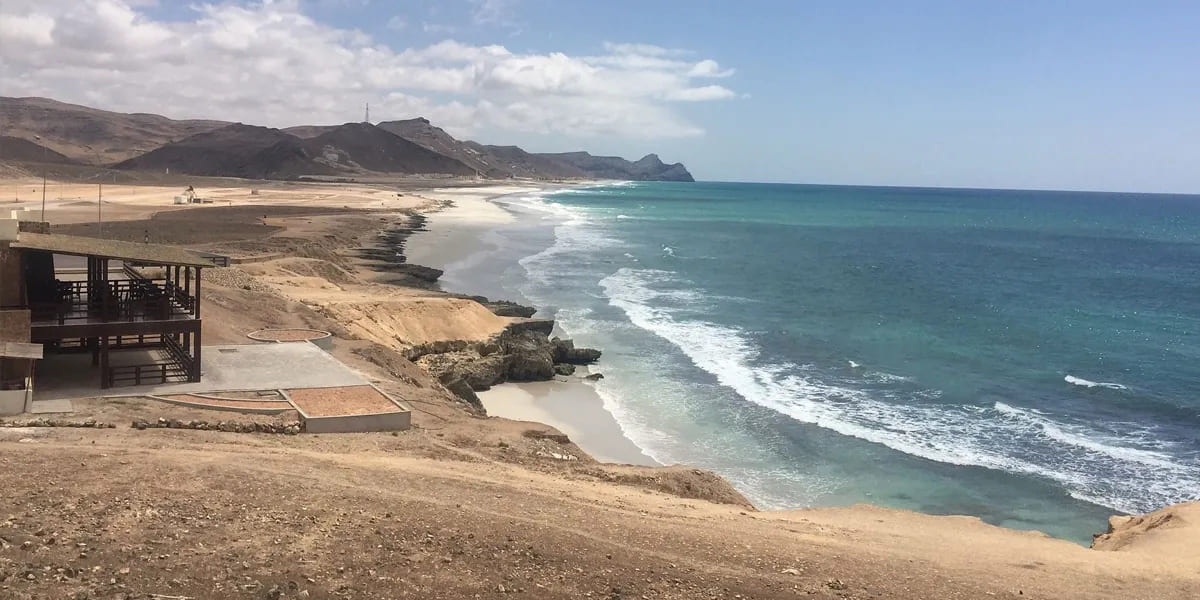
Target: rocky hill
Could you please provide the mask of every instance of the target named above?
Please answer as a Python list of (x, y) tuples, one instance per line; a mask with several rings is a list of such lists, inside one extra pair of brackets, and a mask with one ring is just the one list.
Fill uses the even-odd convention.
[(442, 154), (369, 123), (346, 123), (302, 142), (316, 160), (336, 169), (362, 170), (386, 173), (443, 174), (471, 176), (476, 174), (476, 169), (451, 156)]
[(108, 164), (128, 159), (145, 153), (171, 142), (228, 125), (228, 122), (205, 120), (174, 120), (158, 115), (137, 113), (131, 114), (113, 112), (36, 97), (18, 98), (0, 97), (0, 133), (36, 142), (36, 136), (43, 138), (39, 143), (73, 160), (88, 164)]
[(592, 175), (582, 170), (556, 160), (549, 159), (541, 155), (530, 153), (517, 146), (507, 146), (485, 145), (474, 142), (464, 142), (470, 147), (491, 157), (513, 177), (541, 179), (592, 179)]
[(66, 164), (76, 162), (63, 155), (26, 139), (4, 135), (0, 135), (0, 160), (28, 162)]
[(246, 125), (240, 123), (185, 138), (115, 165), (117, 169), (182, 173), (194, 175), (227, 176), (254, 178), (286, 178), (304, 174), (332, 174), (336, 170), (316, 162), (301, 139), (276, 129)]
[[(517, 146), (488, 145), (457, 139), (424, 118), (368, 123), (349, 123), (342, 125), (301, 125), (283, 130), (210, 120), (173, 120), (159, 115), (117, 113), (40, 98), (0, 98), (0, 131), (6, 136), (45, 146), (65, 160), (94, 165), (113, 165), (119, 169), (258, 178), (292, 178), (303, 175), (353, 175), (375, 173), (469, 176), (490, 178), (565, 179), (613, 179), (659, 181), (694, 181), (683, 164), (665, 164), (653, 153), (635, 162), (612, 156), (594, 156), (586, 152), (547, 154), (531, 153)], [(8, 155), (0, 158), (11, 163), (36, 162), (42, 151), (14, 143)]]
[(488, 153), (472, 146), (469, 142), (459, 141), (440, 128), (433, 125), (425, 118), (380, 122), (378, 127), (422, 146), (432, 151), (458, 160), (483, 176), (491, 178), (500, 178), (512, 176), (512, 172)]
[(553, 161), (557, 161), (585, 172), (594, 177), (605, 179), (636, 180), (643, 181), (678, 181), (693, 182), (693, 177), (682, 163), (664, 164), (656, 154), (649, 154), (635, 162), (631, 162), (619, 157), (609, 156), (594, 156), (586, 152), (571, 152), (569, 153), (545, 154), (537, 155)]

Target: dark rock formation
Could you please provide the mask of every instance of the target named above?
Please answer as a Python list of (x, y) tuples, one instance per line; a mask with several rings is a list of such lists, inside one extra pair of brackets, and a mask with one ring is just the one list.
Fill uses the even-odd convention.
[(537, 312), (536, 308), (505, 300), (492, 301), (485, 297), (481, 296), (470, 296), (469, 298), (478, 302), (495, 314), (499, 316), (510, 317), (530, 318)]
[(508, 366), (506, 370), (507, 379), (513, 381), (538, 381), (552, 378), (554, 374), (554, 362), (552, 348), (546, 341), (544, 336), (535, 331), (507, 331), (500, 336), (500, 342), (508, 358)]
[(459, 377), (455, 377), (451, 375), (442, 379), (441, 382), (446, 389), (478, 411), (483, 412), (485, 411), (481, 401), (471, 386), (463, 379)]
[(553, 358), (555, 363), (565, 363), (575, 365), (584, 365), (596, 362), (601, 357), (601, 351), (593, 349), (583, 348), (576, 348), (572, 340), (564, 340), (556, 337), (550, 340), (553, 350)]
[(571, 375), (575, 373), (575, 365), (592, 363), (601, 356), (598, 350), (575, 348), (571, 340), (547, 339), (547, 333), (553, 326), (553, 321), (532, 320), (515, 323), (493, 339), (483, 343), (455, 342), (443, 342), (411, 349), (407, 355), (458, 396), (474, 406), (479, 402), (472, 392), (487, 390), (491, 386), (507, 381), (538, 381), (551, 379), (556, 375)]
[(549, 336), (553, 329), (554, 325), (554, 321), (549, 319), (524, 319), (526, 320), (515, 321), (509, 324), (507, 331), (514, 332), (521, 332), (528, 331), (542, 334), (544, 336)]

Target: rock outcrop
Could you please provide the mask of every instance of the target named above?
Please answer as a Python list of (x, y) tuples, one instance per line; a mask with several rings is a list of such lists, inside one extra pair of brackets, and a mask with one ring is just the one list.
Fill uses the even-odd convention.
[(1160, 556), (1169, 556), (1182, 561), (1190, 561), (1194, 564), (1200, 564), (1200, 533), (1195, 529), (1200, 523), (1200, 501), (1169, 506), (1149, 514), (1126, 516), (1114, 516), (1110, 518), (1107, 532), (1095, 536), (1091, 547), (1096, 550), (1130, 552), (1152, 552)]
[(556, 337), (550, 340), (553, 350), (553, 358), (555, 363), (564, 363), (574, 365), (584, 365), (596, 362), (601, 357), (601, 351), (593, 349), (583, 348), (576, 348), (572, 340), (567, 339), (565, 340)]
[(576, 348), (571, 340), (546, 338), (553, 325), (553, 321), (528, 319), (517, 321), (495, 338), (482, 343), (447, 343), (424, 347), (410, 355), (421, 367), (434, 376), (448, 389), (473, 406), (481, 409), (476, 392), (507, 381), (519, 382), (548, 380), (557, 375), (573, 375), (577, 365), (594, 363), (600, 356), (600, 351), (586, 348)]

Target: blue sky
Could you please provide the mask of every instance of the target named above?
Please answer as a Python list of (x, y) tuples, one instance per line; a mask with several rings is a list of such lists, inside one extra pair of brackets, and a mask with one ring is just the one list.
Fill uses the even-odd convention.
[[(320, 110), (291, 109), (296, 123), (316, 114), (328, 120), (357, 120), (361, 104), (350, 99), (379, 97), (373, 118), (405, 118), (401, 112), (426, 109), (453, 132), (490, 143), (515, 143), (539, 152), (584, 149), (634, 158), (653, 151), (667, 161), (684, 161), (700, 179), (825, 183), (1200, 192), (1200, 4), (1184, 2), (669, 2), (510, 0), (381, 1), (377, 0), (315, 0), (277, 3), (271, 10), (293, 11), (332, 31), (357, 31), (397, 53), (450, 41), (476, 49), (497, 45), (513, 55), (537, 57), (549, 65), (556, 53), (585, 61), (632, 56), (616, 44), (648, 44), (670, 54), (653, 54), (680, 63), (671, 87), (644, 97), (631, 90), (647, 73), (622, 71), (617, 93), (585, 99), (574, 89), (550, 99), (542, 87), (502, 88), (483, 80), (470, 89), (428, 85), (416, 92), (405, 89), (405, 79), (392, 79), (345, 99), (345, 108), (319, 97)], [(172, 25), (199, 19), (195, 4), (162, 1), (153, 6), (131, 5), (139, 20)], [(189, 115), (140, 108), (173, 116), (232, 117), (202, 113), (206, 104), (189, 105), (184, 98), (173, 103)], [(686, 65), (705, 59), (720, 64), (712, 76), (685, 75)], [(256, 117), (249, 97), (228, 99), (230, 112)], [(682, 91), (711, 90), (704, 101), (680, 101)], [(114, 87), (112, 108), (122, 109), (145, 95), (122, 100)], [(276, 126), (289, 114), (263, 112), (260, 120)], [(55, 83), (33, 80), (25, 88), (55, 92)], [(250, 3), (250, 18), (262, 18), (261, 6)], [(389, 85), (406, 95), (385, 100)]]

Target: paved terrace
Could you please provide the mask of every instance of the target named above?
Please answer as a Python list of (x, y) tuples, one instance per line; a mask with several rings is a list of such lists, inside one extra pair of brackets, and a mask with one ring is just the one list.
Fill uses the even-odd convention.
[[(123, 386), (101, 390), (99, 386), (100, 369), (92, 366), (90, 353), (50, 355), (38, 364), (34, 401), (36, 413), (40, 401), (105, 396), (154, 395), (304, 388), (327, 388), (370, 384), (365, 378), (311, 343), (257, 344), (205, 346), (202, 364), (202, 381), (194, 383), (186, 382), (135, 386)], [(113, 365), (143, 363), (154, 357), (146, 350), (112, 352)]]

